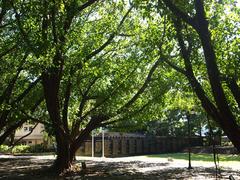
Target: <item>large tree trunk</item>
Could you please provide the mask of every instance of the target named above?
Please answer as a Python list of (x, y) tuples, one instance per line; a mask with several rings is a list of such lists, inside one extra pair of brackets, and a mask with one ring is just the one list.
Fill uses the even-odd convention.
[(84, 141), (89, 135), (92, 130), (88, 125), (80, 134), (76, 140), (70, 143), (66, 136), (55, 136), (59, 138), (57, 138), (57, 158), (55, 161), (54, 165), (54, 169), (59, 173), (61, 173), (65, 171), (66, 170), (70, 170), (75, 160), (75, 156), (76, 152), (80, 147)]
[(73, 163), (73, 159), (70, 156), (70, 144), (66, 137), (58, 133), (57, 134), (59, 135), (56, 135), (57, 147), (57, 157), (54, 163), (53, 167), (55, 171), (59, 174), (67, 170), (71, 169)]
[(188, 78), (196, 94), (201, 102), (202, 106), (205, 110), (212, 118), (214, 121), (218, 123), (224, 132), (228, 137), (230, 140), (238, 150), (240, 153), (240, 137), (239, 139), (240, 134), (240, 130), (238, 126), (235, 121), (230, 120), (221, 113), (208, 98), (205, 94), (205, 93), (201, 86), (197, 81), (197, 79), (193, 76), (189, 76)]
[(204, 3), (200, 0), (196, 0), (196, 11), (197, 23), (198, 25), (196, 29), (199, 35), (199, 37), (201, 41), (204, 52), (205, 59), (208, 75), (209, 78), (212, 91), (219, 113), (220, 117), (217, 121), (218, 121), (221, 127), (237, 149), (240, 153), (240, 131), (239, 127), (236, 122), (235, 118), (229, 107), (226, 96), (222, 87), (221, 81), (220, 78), (220, 73), (217, 66), (216, 57), (213, 46), (212, 47), (211, 40), (210, 32), (208, 29), (208, 23), (206, 19), (203, 4)]
[(70, 158), (70, 141), (69, 137), (67, 133), (64, 129), (63, 124), (61, 120), (60, 112), (59, 97), (58, 98), (59, 92), (60, 75), (57, 68), (52, 68), (54, 69), (51, 69), (47, 72), (43, 74), (42, 82), (43, 86), (46, 103), (48, 112), (51, 120), (54, 127), (54, 132), (56, 140), (57, 146), (57, 158), (53, 166), (57, 173), (59, 174), (65, 171), (66, 170), (71, 168), (72, 164), (72, 162)]

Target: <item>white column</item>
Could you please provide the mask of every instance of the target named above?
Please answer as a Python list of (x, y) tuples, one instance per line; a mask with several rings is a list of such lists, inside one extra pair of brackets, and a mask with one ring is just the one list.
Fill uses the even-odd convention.
[(104, 157), (104, 129), (102, 127), (102, 157)]
[(92, 130), (92, 157), (94, 157), (94, 132)]

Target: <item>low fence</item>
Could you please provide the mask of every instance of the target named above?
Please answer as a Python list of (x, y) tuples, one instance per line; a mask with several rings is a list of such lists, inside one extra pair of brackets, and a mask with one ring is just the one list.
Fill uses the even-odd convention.
[[(160, 153), (179, 152), (188, 146), (188, 138), (184, 137), (105, 137), (104, 142), (104, 156), (107, 157), (128, 156), (133, 155), (151, 154)], [(84, 142), (77, 152), (77, 155), (88, 156), (92, 156), (92, 141), (89, 139)], [(96, 137), (94, 141), (94, 156), (102, 156), (102, 141), (101, 137)], [(191, 146), (202, 146), (202, 138), (195, 137), (190, 138)]]

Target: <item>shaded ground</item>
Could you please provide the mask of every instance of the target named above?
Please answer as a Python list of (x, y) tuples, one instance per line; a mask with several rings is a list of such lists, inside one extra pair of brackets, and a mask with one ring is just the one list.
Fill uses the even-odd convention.
[[(78, 157), (77, 163), (81, 164), (80, 158), (85, 160), (88, 169), (84, 172), (80, 172), (62, 177), (56, 177), (50, 172), (45, 170), (53, 163), (54, 156), (33, 156), (11, 157), (13, 156), (6, 157), (0, 156), (0, 178), (3, 179), (91, 179), (97, 180), (106, 179), (126, 180), (135, 179), (143, 180), (146, 179), (210, 179), (215, 179), (215, 173), (213, 164), (208, 162), (201, 163), (193, 161), (193, 170), (186, 170), (187, 161), (183, 160), (171, 160), (159, 158), (149, 158), (142, 156), (131, 157), (125, 158), (94, 158)], [(233, 169), (225, 167), (221, 169), (221, 179), (228, 179), (229, 175), (233, 175), (235, 179), (240, 179), (240, 168), (238, 169), (235, 163)]]

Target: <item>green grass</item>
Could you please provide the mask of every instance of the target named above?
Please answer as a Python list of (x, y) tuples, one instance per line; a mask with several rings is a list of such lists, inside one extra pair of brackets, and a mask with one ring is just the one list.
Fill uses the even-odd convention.
[(55, 153), (53, 152), (42, 152), (38, 153), (14, 153), (15, 156), (42, 156), (51, 155), (55, 155)]
[[(161, 154), (149, 155), (146, 157), (153, 158), (151, 157), (158, 158), (170, 158), (175, 159), (188, 160), (188, 153), (169, 153), (167, 154)], [(191, 159), (194, 161), (213, 161), (213, 154), (195, 154), (191, 153)], [(222, 161), (240, 161), (240, 156), (238, 155), (225, 155), (221, 154), (217, 156), (219, 156), (219, 160)]]

